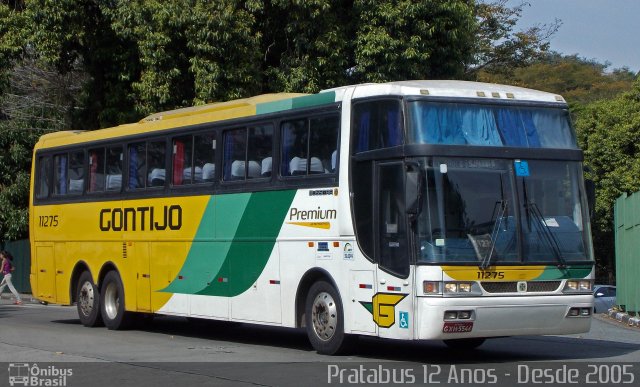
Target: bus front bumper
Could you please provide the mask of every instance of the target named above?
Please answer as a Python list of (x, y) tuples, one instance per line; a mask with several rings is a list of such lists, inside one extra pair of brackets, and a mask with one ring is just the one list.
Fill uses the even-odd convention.
[(416, 339), (449, 339), (527, 335), (568, 334), (584, 333), (590, 330), (593, 302), (593, 295), (553, 295), (555, 296), (496, 297), (434, 298), (418, 297), (418, 320), (416, 324)]

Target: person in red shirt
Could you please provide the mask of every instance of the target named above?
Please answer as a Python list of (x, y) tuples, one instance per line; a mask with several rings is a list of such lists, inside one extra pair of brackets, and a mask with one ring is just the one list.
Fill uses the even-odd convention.
[(12, 272), (14, 268), (11, 262), (13, 259), (12, 255), (6, 251), (0, 251), (0, 257), (2, 260), (0, 268), (4, 277), (0, 285), (0, 298), (4, 290), (7, 285), (16, 298), (14, 304), (21, 305), (22, 301), (20, 295), (16, 290), (11, 281), (12, 276)]

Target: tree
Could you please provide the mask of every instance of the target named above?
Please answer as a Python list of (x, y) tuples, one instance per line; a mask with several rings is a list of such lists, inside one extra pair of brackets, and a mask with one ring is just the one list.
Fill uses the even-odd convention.
[(457, 1), (435, 0), (416, 2), (411, 0), (391, 1), (360, 0), (355, 2), (354, 8), (357, 16), (354, 53), (354, 77), (357, 82), (379, 82), (395, 80), (461, 77), (464, 68), (463, 64), (471, 60), (473, 53), (474, 32), (476, 31), (473, 7), (466, 1)]
[(582, 105), (599, 100), (613, 98), (625, 91), (629, 91), (635, 79), (634, 74), (627, 68), (615, 69), (607, 73), (608, 64), (582, 58), (577, 55), (563, 55), (551, 51), (527, 66), (514, 69), (509, 74), (499, 73), (492, 73), (487, 70), (478, 71), (478, 80), (486, 82), (503, 83), (561, 94), (569, 103), (575, 111)]
[(108, 1), (90, 0), (0, 0), (0, 145), (10, 150), (0, 161), (0, 234), (12, 238), (25, 235), (30, 150), (40, 132), (64, 129), (90, 130), (135, 121), (149, 113), (192, 105), (232, 99), (270, 92), (313, 92), (350, 83), (415, 79), (472, 77), (479, 69), (519, 65), (546, 48), (541, 30), (518, 33), (511, 32), (522, 6), (508, 8), (505, 0), (491, 2), (463, 0), (305, 0), (171, 0)]
[(557, 32), (562, 22), (556, 18), (551, 24), (539, 24), (522, 31), (514, 31), (515, 26), (523, 11), (524, 7), (529, 5), (525, 0), (512, 7), (507, 5), (508, 0), (496, 0), (492, 1), (480, 0), (475, 3), (475, 14), (477, 21), (477, 29), (474, 39), (475, 44), (473, 60), (466, 63), (465, 73), (467, 78), (474, 78), (479, 71), (483, 70), (489, 73), (498, 74), (509, 74), (516, 69), (526, 66), (539, 59), (548, 51), (550, 38)]
[(575, 122), (579, 143), (585, 153), (585, 164), (590, 167), (585, 177), (594, 181), (597, 193), (595, 211), (595, 217), (593, 221), (594, 243), (597, 258), (605, 270), (612, 272), (614, 263), (613, 212), (615, 199), (625, 192), (630, 193), (640, 190), (640, 118), (640, 77), (638, 77), (631, 90), (615, 98), (593, 102), (582, 109)]

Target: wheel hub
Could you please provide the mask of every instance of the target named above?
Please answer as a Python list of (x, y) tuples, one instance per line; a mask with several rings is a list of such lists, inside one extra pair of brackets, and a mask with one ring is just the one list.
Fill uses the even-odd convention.
[(104, 303), (105, 307), (105, 311), (109, 319), (113, 320), (117, 317), (118, 313), (119, 305), (119, 297), (116, 284), (113, 283), (109, 283), (105, 291)]
[(94, 305), (94, 299), (95, 295), (94, 292), (94, 288), (91, 283), (87, 281), (83, 284), (81, 288), (79, 297), (78, 302), (80, 306), (80, 309), (84, 316), (88, 316), (92, 313)]
[(321, 292), (316, 297), (313, 303), (312, 310), (312, 322), (314, 331), (319, 338), (324, 341), (327, 341), (331, 339), (335, 333), (338, 322), (336, 303), (330, 294), (326, 292)]

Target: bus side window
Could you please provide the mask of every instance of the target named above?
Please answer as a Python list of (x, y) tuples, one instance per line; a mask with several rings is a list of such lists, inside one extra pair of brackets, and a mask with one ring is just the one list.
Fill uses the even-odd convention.
[(215, 178), (215, 160), (217, 143), (216, 140), (216, 132), (199, 134), (194, 136), (194, 151), (193, 174), (193, 182), (196, 183), (212, 182)]
[(271, 124), (267, 124), (250, 128), (249, 133), (247, 159), (247, 175), (249, 179), (263, 177), (271, 176), (272, 168), (272, 150), (274, 129)]
[(74, 194), (81, 194), (84, 190), (84, 182), (85, 178), (84, 167), (84, 151), (70, 153), (69, 165), (68, 174), (68, 183), (69, 193)]
[(88, 192), (100, 192), (104, 191), (105, 183), (105, 148), (98, 148), (96, 149), (90, 149), (88, 153), (89, 177), (89, 184), (87, 188)]
[(172, 185), (188, 185), (193, 183), (193, 166), (192, 162), (193, 144), (193, 140), (191, 135), (174, 138), (173, 140), (172, 153)]
[(47, 198), (49, 195), (50, 180), (51, 166), (51, 157), (46, 156), (44, 157), (39, 157), (38, 161), (37, 174), (37, 182), (38, 184), (36, 198)]
[(247, 147), (247, 129), (237, 129), (225, 132), (224, 137), (224, 158), (223, 162), (224, 168), (224, 180), (228, 181), (239, 180), (244, 180), (246, 177), (246, 168), (245, 164)]
[(282, 140), (281, 176), (304, 175), (307, 173), (308, 134), (307, 120), (297, 120), (283, 123), (281, 128), (282, 132)]
[(59, 154), (54, 156), (54, 194), (59, 195), (66, 195), (68, 191), (67, 188), (67, 173), (68, 159), (67, 154)]
[(123, 155), (122, 147), (110, 147), (107, 149), (106, 172), (106, 187), (107, 191), (120, 191), (122, 186)]
[(129, 174), (128, 179), (128, 189), (137, 189), (145, 187), (146, 169), (146, 143), (142, 142), (138, 143), (130, 144), (128, 150), (129, 148), (128, 157), (129, 155), (128, 164), (128, 170)]
[(152, 141), (147, 144), (147, 159), (148, 163), (147, 182), (147, 187), (160, 187), (165, 185), (166, 169), (166, 144), (164, 140), (162, 141)]
[(309, 150), (310, 158), (309, 173), (314, 174), (331, 173), (335, 172), (336, 167), (337, 147), (337, 142), (339, 130), (339, 116), (335, 115), (310, 119), (310, 129)]
[(354, 144), (352, 148), (355, 153), (382, 148), (397, 146), (402, 144), (404, 137), (402, 124), (403, 120), (400, 101), (396, 100), (382, 100), (384, 101), (365, 102), (357, 103), (354, 108), (354, 127), (355, 131)]

